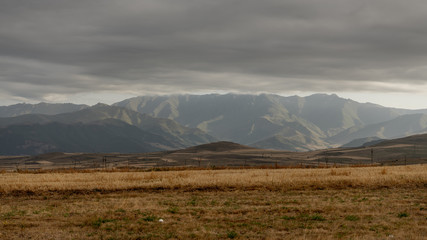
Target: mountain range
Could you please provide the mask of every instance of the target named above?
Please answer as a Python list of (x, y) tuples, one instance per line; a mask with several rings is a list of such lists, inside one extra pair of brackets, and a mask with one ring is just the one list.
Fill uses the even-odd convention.
[(54, 151), (69, 152), (145, 152), (176, 149), (215, 141), (216, 139), (198, 129), (185, 127), (172, 120), (156, 118), (127, 109), (103, 104), (98, 104), (78, 111), (53, 115), (29, 114), (8, 118), (0, 118), (0, 153), (4, 155), (29, 154), (37, 154)]
[(198, 128), (219, 139), (257, 147), (297, 151), (302, 151), (339, 146), (347, 143), (355, 139), (371, 137), (388, 138), (397, 138), (419, 133), (427, 132), (426, 116), (427, 109), (419, 110), (413, 110), (389, 108), (369, 103), (361, 103), (348, 99), (341, 98), (336, 95), (316, 94), (306, 97), (293, 96), (289, 97), (268, 94), (254, 95), (244, 95), (230, 94), (224, 95), (213, 94), (209, 95), (143, 96), (124, 100), (113, 105), (123, 107), (153, 116), (172, 119), (185, 126)]
[(270, 94), (252, 95), (222, 94), (199, 95), (145, 96), (131, 98), (111, 105), (99, 104), (93, 106), (68, 104), (19, 104), (0, 107), (0, 154), (37, 154), (51, 151), (72, 152), (143, 152), (176, 149), (217, 141), (230, 141), (259, 148), (303, 151), (341, 146), (357, 139), (356, 143), (361, 145), (374, 139), (392, 139), (427, 132), (427, 109), (413, 110), (391, 108), (369, 103), (361, 103), (348, 99), (341, 98), (336, 95), (316, 94), (305, 97), (292, 96), (286, 97)]
[(42, 102), (37, 104), (29, 104), (23, 103), (7, 106), (0, 106), (0, 118), (9, 117), (13, 117), (22, 115), (27, 114), (43, 114), (52, 115), (70, 112), (81, 110), (90, 106), (85, 105), (79, 105), (67, 103), (63, 104), (51, 104)]

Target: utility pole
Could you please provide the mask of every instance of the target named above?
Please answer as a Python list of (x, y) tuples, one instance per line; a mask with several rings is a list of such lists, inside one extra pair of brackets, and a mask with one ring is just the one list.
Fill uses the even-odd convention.
[(107, 159), (105, 155), (102, 160), (103, 160), (104, 169), (106, 169), (107, 165)]
[(373, 165), (374, 153), (374, 151), (372, 147), (371, 149), (371, 165)]
[(327, 152), (324, 153), (325, 158), (325, 162), (327, 168), (328, 164)]

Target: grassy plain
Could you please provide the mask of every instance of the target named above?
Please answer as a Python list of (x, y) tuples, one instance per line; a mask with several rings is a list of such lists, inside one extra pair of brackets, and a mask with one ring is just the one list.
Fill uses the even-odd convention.
[(9, 173), (0, 173), (0, 239), (281, 239), (425, 239), (427, 232), (427, 165), (350, 168), (300, 169), (254, 169), (198, 170), (140, 172), (95, 172)]

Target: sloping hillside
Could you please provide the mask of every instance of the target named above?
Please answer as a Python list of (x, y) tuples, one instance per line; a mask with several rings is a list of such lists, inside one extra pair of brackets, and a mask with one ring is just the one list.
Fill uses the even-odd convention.
[(245, 150), (254, 149), (254, 148), (247, 146), (231, 142), (223, 141), (219, 141), (221, 142), (217, 142), (200, 145), (192, 147), (177, 151), (178, 152), (182, 153), (187, 152), (200, 152), (204, 151), (217, 152), (223, 152), (239, 150)]
[(382, 139), (377, 137), (367, 137), (365, 138), (354, 139), (348, 143), (341, 146), (343, 148), (353, 148), (358, 147), (369, 146), (374, 145), (383, 141), (386, 141), (386, 139)]
[[(94, 136), (93, 141), (101, 142), (103, 131), (115, 131), (115, 134), (108, 137), (115, 137), (120, 131), (116, 128), (127, 128), (130, 132), (130, 126), (141, 131), (135, 131), (136, 134), (141, 134), (142, 139), (149, 133), (154, 138), (153, 142), (156, 142), (156, 148), (151, 147), (142, 151), (147, 151), (183, 148), (196, 145), (215, 141), (215, 139), (199, 129), (188, 128), (181, 125), (172, 120), (155, 118), (145, 114), (141, 114), (124, 108), (110, 106), (102, 104), (78, 111), (50, 116), (46, 115), (24, 115), (12, 118), (0, 118), (0, 127), (3, 127), (2, 131), (9, 131), (13, 128), (13, 134), (18, 134), (23, 137), (19, 139), (33, 138), (38, 135), (43, 136), (47, 134), (47, 138), (52, 140), (46, 141), (53, 143), (53, 138), (57, 141), (72, 144), (67, 139), (67, 135), (58, 134), (55, 138), (52, 137), (54, 132), (60, 133), (61, 131), (51, 130), (56, 128), (60, 129), (73, 128), (76, 132), (83, 131), (84, 128)], [(61, 151), (75, 151), (70, 145), (70, 148), (61, 148)], [(120, 138), (128, 136), (135, 136), (135, 134), (119, 134)], [(82, 140), (81, 143), (90, 145), (90, 141)], [(114, 147), (110, 149), (106, 146), (104, 149), (109, 152), (113, 151)], [(157, 142), (155, 136), (160, 136), (162, 140)], [(126, 125), (118, 126), (117, 122), (121, 122)], [(94, 122), (104, 123), (104, 125), (94, 124)], [(109, 124), (105, 125), (105, 120), (108, 120)], [(112, 119), (117, 120), (111, 125)], [(54, 149), (47, 148), (49, 151)], [(103, 126), (101, 132), (100, 126)], [(72, 141), (79, 141), (75, 139)]]
[(339, 143), (345, 143), (356, 139), (374, 136), (380, 138), (389, 139), (408, 136), (419, 133), (423, 133), (427, 132), (427, 115), (423, 114), (412, 114), (398, 117), (392, 120), (380, 123), (365, 126), (361, 127), (353, 127), (346, 130), (328, 139), (330, 142)]
[(120, 152), (124, 153), (129, 152), (143, 152), (156, 151), (173, 148), (167, 140), (161, 136), (146, 132), (136, 127), (114, 119), (109, 119), (105, 120), (86, 124), (81, 123), (69, 124), (55, 122), (44, 124), (13, 125), (5, 128), (0, 128), (0, 155), (31, 155), (52, 152), (87, 152), (91, 153), (102, 152)]
[(375, 146), (380, 147), (393, 146), (401, 144), (413, 146), (415, 151), (416, 151), (418, 145), (418, 147), (427, 148), (427, 134), (418, 134), (416, 135), (412, 135), (407, 137), (394, 139), (390, 140), (384, 141), (375, 145)]

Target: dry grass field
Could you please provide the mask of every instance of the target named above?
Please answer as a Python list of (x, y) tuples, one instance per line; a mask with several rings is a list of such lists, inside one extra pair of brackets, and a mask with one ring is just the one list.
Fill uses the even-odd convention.
[(427, 232), (427, 165), (348, 168), (301, 169), (254, 169), (198, 170), (140, 172), (85, 172), (17, 173), (4, 172), (0, 174), (0, 239), (425, 239)]

